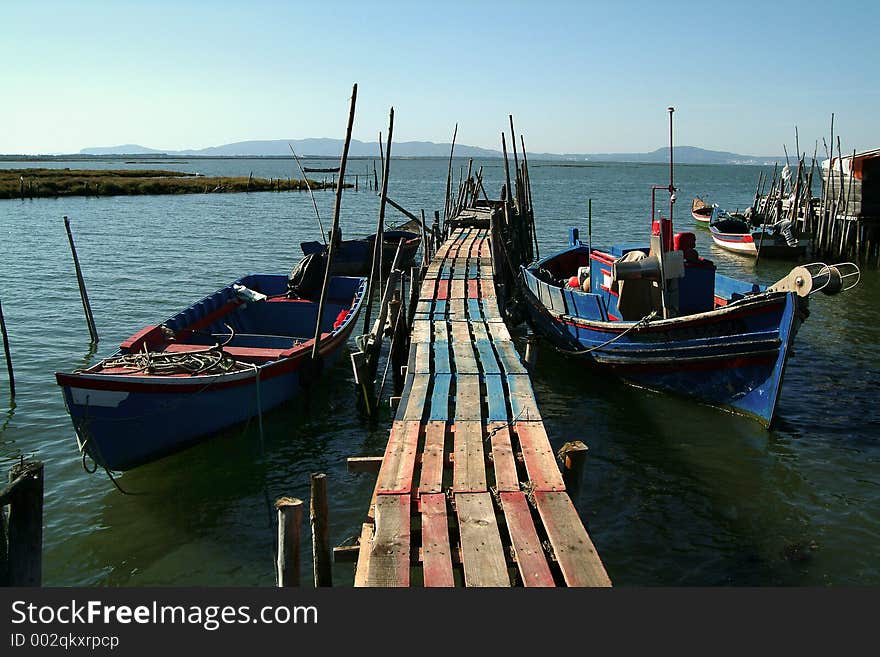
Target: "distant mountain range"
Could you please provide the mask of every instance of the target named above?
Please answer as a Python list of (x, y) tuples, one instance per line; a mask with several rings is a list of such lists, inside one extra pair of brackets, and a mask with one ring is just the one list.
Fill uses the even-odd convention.
[[(180, 157), (290, 157), (288, 143), (292, 144), (298, 155), (304, 157), (340, 157), (343, 145), (343, 140), (326, 138), (310, 138), (295, 140), (264, 140), (239, 142), (201, 149), (175, 150), (164, 151), (131, 144), (109, 147), (93, 147), (82, 149), (79, 155), (138, 155)], [(744, 155), (729, 152), (709, 150), (691, 146), (675, 146), (674, 151), (675, 161), (682, 164), (772, 164), (785, 158)], [(645, 153), (563, 154), (547, 153), (527, 153), (533, 159), (576, 162), (623, 162), (660, 163), (668, 161), (669, 147), (662, 147), (654, 151)], [(451, 144), (425, 141), (394, 142), (392, 152), (395, 157), (448, 157)], [(455, 152), (456, 157), (501, 158), (502, 152), (495, 150), (456, 144)], [(348, 154), (353, 157), (379, 157), (378, 145), (353, 139)]]

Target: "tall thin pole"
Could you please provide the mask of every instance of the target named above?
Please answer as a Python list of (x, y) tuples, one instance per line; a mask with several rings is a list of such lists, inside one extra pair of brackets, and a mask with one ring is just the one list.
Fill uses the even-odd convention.
[(0, 331), (2, 331), (2, 335), (4, 346), (5, 357), (8, 373), (10, 389), (10, 395), (13, 399), (15, 396), (15, 384), (13, 368), (11, 361), (9, 342), (5, 321), (2, 310), (2, 302), (0, 302)]
[[(383, 142), (382, 133), (383, 132), (379, 131), (378, 138), (378, 144), (380, 156), (380, 168), (384, 171), (385, 164), (384, 157), (384, 149)], [(379, 189), (377, 184), (377, 194)]]
[(451, 145), (448, 167), (448, 171), (446, 189), (446, 199), (444, 211), (444, 221), (447, 220), (450, 209), (451, 186), (452, 180), (452, 165), (455, 143), (457, 135), (457, 122), (455, 125), (453, 137)]
[(589, 254), (592, 254), (592, 201), (591, 197), (588, 201), (588, 248)]
[[(516, 194), (516, 201), (518, 206), (522, 206), (522, 186), (519, 167), (516, 139), (512, 114), (510, 114), (509, 119), (511, 131), (512, 146), (514, 159), (514, 165), (515, 177), (517, 185)], [(522, 211), (522, 207), (518, 208)]]
[(319, 302), (312, 355), (312, 361), (317, 360), (319, 354), (321, 335), (321, 324), (325, 302), (331, 276), (331, 268), (336, 244), (339, 240), (335, 238), (339, 233), (339, 222), (343, 189), (343, 184), (348, 155), (355, 112), (357, 93), (357, 86), (356, 82), (353, 86), (345, 141), (340, 164), (340, 173), (337, 183), (333, 221), (331, 236), (323, 282)]
[(78, 258), (72, 234), (68, 217), (64, 216), (63, 218), (73, 258), (81, 298), (92, 343), (97, 344), (99, 339), (87, 293)]
[(291, 143), (288, 142), (289, 147), (298, 166), (311, 198), (316, 214), (317, 220), (323, 243), (327, 246), (327, 238), (326, 238), (315, 198), (310, 185), (305, 171), (301, 164), (299, 159), (296, 154)]
[(382, 186), (381, 190), (379, 212), (371, 262), (371, 269), (367, 294), (367, 307), (365, 311), (365, 326), (369, 328), (372, 308), (373, 289), (381, 289), (383, 266), (382, 260), (384, 248), (384, 221), (387, 198), (387, 193), (393, 135), (394, 111), (392, 106), (389, 115), (389, 128), (385, 154), (382, 158), (383, 169)]

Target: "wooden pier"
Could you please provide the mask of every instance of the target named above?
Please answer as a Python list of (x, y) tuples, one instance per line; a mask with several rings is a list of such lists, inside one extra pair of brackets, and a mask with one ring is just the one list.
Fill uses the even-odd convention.
[(453, 223), (447, 240), (439, 247), (423, 278), (414, 318), (404, 386), (359, 544), (354, 586), (611, 586), (610, 579), (568, 494), (537, 405), (527, 371), (522, 364), (501, 315), (497, 299), (488, 224), (494, 212), (487, 208), (481, 217)]

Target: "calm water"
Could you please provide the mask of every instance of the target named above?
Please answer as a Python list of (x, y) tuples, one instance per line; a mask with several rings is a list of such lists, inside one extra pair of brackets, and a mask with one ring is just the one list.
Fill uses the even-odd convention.
[[(4, 476), (10, 462), (23, 454), (46, 462), (44, 581), (50, 585), (272, 585), (274, 533), (270, 502), (282, 494), (308, 498), (308, 473), (321, 470), (329, 475), (333, 543), (350, 542), (364, 518), (374, 478), (346, 473), (346, 456), (381, 454), (387, 437), (387, 421), (373, 428), (357, 413), (348, 358), (343, 358), (311, 399), (299, 399), (265, 416), (262, 451), (256, 424), (234, 428), (190, 450), (121, 475), (120, 484), (134, 495), (121, 495), (103, 473), (83, 473), (72, 428), (52, 373), (76, 368), (112, 352), (122, 339), (247, 272), (287, 272), (299, 258), (299, 241), (318, 238), (307, 193), (0, 201), (0, 287), (15, 367), (18, 396), (10, 409), (5, 372), (0, 378), (0, 465)], [(541, 348), (534, 387), (555, 446), (579, 438), (591, 447), (578, 507), (616, 585), (880, 585), (880, 448), (874, 398), (879, 382), (880, 275), (869, 271), (856, 291), (838, 298), (815, 297), (788, 368), (775, 431), (767, 432), (755, 423), (692, 403), (581, 375), (577, 365)], [(586, 200), (593, 197), (595, 245), (646, 237), (651, 185), (667, 181), (665, 166), (629, 164), (569, 167), (533, 162), (531, 172), (542, 254), (566, 245), (568, 225), (579, 224), (586, 236)], [(705, 230), (694, 228), (688, 210), (692, 196), (699, 193), (731, 210), (749, 205), (760, 168), (732, 166), (678, 166), (678, 228), (695, 230), (701, 254), (714, 260), (722, 272), (770, 284), (787, 273), (788, 264), (752, 261), (717, 250)], [(410, 209), (431, 212), (442, 205), (446, 163), (438, 160), (394, 161), (389, 196)], [(155, 167), (218, 174), (284, 177), (293, 174), (289, 161), (204, 160)], [(101, 339), (97, 354), (91, 353), (61, 216), (71, 220)], [(371, 233), (379, 205), (374, 194), (364, 190), (344, 194), (343, 233), (352, 236)], [(487, 162), (483, 173), (490, 193), (497, 193), (504, 173), (497, 162)], [(317, 199), (327, 225), (332, 214), (332, 192), (320, 192)], [(352, 566), (335, 566), (337, 583), (351, 583)], [(371, 172), (373, 163), (355, 160), (350, 170)], [(97, 168), (96, 163), (70, 163), (70, 167)]]

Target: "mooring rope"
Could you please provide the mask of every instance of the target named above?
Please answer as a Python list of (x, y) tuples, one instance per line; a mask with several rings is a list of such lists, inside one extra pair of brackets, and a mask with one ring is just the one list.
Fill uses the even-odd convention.
[(658, 315), (657, 311), (653, 311), (639, 320), (634, 324), (619, 334), (608, 340), (598, 345), (582, 350), (570, 350), (554, 346), (554, 349), (559, 352), (570, 355), (586, 355), (603, 348), (615, 342), (632, 331), (645, 326)]

